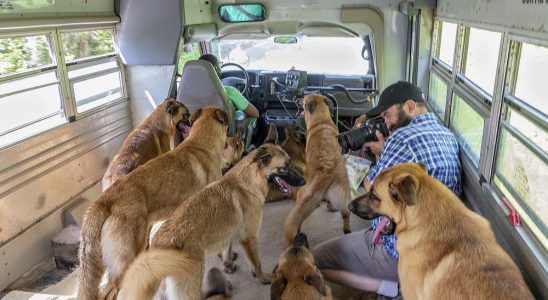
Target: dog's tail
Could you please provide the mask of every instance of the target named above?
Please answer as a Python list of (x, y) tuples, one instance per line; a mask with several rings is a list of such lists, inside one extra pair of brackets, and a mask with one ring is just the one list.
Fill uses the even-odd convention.
[(89, 208), (84, 217), (81, 232), (81, 242), (79, 252), (80, 267), (79, 268), (79, 282), (77, 299), (97, 299), (99, 294), (99, 286), (101, 278), (104, 272), (102, 257), (101, 238), (102, 227), (105, 221), (110, 214), (109, 209), (102, 204), (96, 202)]
[(123, 279), (121, 287), (120, 294), (123, 299), (152, 299), (160, 284), (163, 278), (169, 276), (188, 277), (199, 272), (200, 262), (190, 257), (185, 253), (174, 249), (153, 249), (153, 250), (143, 253), (135, 259), (126, 272)]

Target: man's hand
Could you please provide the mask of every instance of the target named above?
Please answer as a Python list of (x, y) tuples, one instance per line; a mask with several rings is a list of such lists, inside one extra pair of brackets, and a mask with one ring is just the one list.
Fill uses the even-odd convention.
[(378, 157), (379, 157), (384, 145), (384, 137), (380, 131), (376, 130), (376, 132), (375, 133), (378, 140), (379, 141), (374, 141), (363, 143), (365, 144), (361, 147), (366, 147), (370, 148), (373, 153)]

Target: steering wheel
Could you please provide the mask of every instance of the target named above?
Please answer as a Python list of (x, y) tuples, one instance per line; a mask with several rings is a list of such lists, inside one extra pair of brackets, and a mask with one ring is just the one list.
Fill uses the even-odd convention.
[(221, 70), (226, 67), (232, 66), (237, 68), (243, 73), (244, 77), (245, 78), (235, 77), (226, 77), (221, 80), (222, 84), (230, 86), (237, 87), (240, 92), (247, 98), (249, 92), (250, 82), (249, 75), (247, 71), (240, 65), (235, 63), (226, 63), (221, 66)]

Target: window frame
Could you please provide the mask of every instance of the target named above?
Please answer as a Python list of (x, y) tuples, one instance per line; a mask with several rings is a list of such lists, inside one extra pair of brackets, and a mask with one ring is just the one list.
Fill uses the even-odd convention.
[[(436, 17), (432, 43), (429, 73), (434, 73), (448, 84), (448, 93), (447, 97), (445, 115), (440, 118), (446, 126), (450, 126), (450, 121), (453, 93), (457, 92), (459, 96), (483, 116), (485, 120), (479, 167), (475, 167), (471, 159), (466, 154), (461, 153), (464, 180), (467, 184), (465, 188), (465, 194), (474, 210), (487, 215), (496, 228), (506, 237), (514, 249), (522, 258), (524, 263), (540, 274), (547, 272), (548, 260), (545, 256), (546, 247), (526, 220), (530, 216), (525, 213), (524, 222), (519, 226), (512, 226), (506, 215), (510, 212), (502, 200), (505, 195), (495, 184), (495, 170), (499, 144), (499, 140), (506, 121), (505, 111), (507, 106), (517, 110), (529, 121), (539, 125), (542, 130), (547, 124), (541, 124), (545, 119), (539, 118), (540, 114), (526, 103), (508, 92), (515, 87), (518, 72), (520, 52), (514, 44), (519, 43), (528, 43), (548, 48), (548, 35), (540, 33), (535, 39), (522, 30), (512, 30), (489, 25), (440, 17)], [(467, 45), (468, 32), (470, 27), (497, 32), (501, 33), (494, 88), (492, 98), (463, 75), (463, 62)], [(437, 22), (449, 22), (458, 24), (453, 69), (448, 70), (444, 64), (438, 62), (437, 56), (440, 29)], [(526, 141), (519, 140), (529, 149), (540, 147), (524, 138)], [(512, 202), (520, 214), (524, 215), (525, 209)], [(435, 111), (433, 107), (429, 107), (431, 111)], [(535, 154), (535, 150), (530, 150)]]
[[(116, 44), (116, 28), (114, 24), (109, 26), (95, 26), (85, 27), (79, 26), (71, 28), (51, 28), (40, 30), (24, 30), (4, 33), (0, 33), (0, 38), (12, 38), (45, 35), (49, 42), (50, 52), (52, 63), (46, 66), (33, 68), (26, 70), (0, 76), (0, 85), (8, 82), (36, 76), (48, 72), (54, 71), (57, 77), (57, 81), (30, 87), (20, 90), (8, 93), (0, 96), (0, 100), (4, 97), (56, 84), (59, 85), (59, 91), (61, 111), (57, 113), (43, 117), (13, 128), (1, 133), (3, 135), (11, 133), (46, 119), (54, 115), (62, 114), (66, 121), (51, 127), (43, 128), (25, 137), (8, 142), (0, 145), (0, 150), (26, 141), (44, 133), (92, 114), (118, 104), (128, 99), (124, 68)], [(73, 66), (85, 67), (93, 64), (100, 63), (105, 60), (116, 61), (117, 68), (109, 68), (108, 70), (118, 69), (119, 73), (121, 86), (121, 97), (80, 113), (77, 112), (73, 86), (75, 79), (69, 79), (68, 72), (71, 69), (79, 69)], [(64, 50), (62, 46), (61, 33), (68, 32), (79, 32), (100, 30), (107, 29), (112, 31), (114, 52), (106, 54), (78, 59), (70, 62), (67, 64), (65, 60)], [(100, 71), (85, 75), (87, 79), (99, 76), (105, 72)]]

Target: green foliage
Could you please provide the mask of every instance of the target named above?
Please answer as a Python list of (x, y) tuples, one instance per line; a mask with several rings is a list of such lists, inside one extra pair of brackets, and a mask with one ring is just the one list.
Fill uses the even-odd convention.
[(111, 30), (94, 30), (96, 31), (62, 33), (61, 37), (66, 61), (70, 61), (82, 58), (110, 53), (114, 52), (114, 50)]
[(191, 60), (195, 60), (199, 58), (201, 54), (200, 53), (200, 49), (198, 43), (195, 43), (191, 44), (192, 48), (191, 52), (187, 53), (183, 51), (180, 56), (178, 62), (178, 74), (182, 74), (184, 66), (187, 62)]
[(22, 71), (33, 68), (50, 64), (52, 62), (48, 43), (45, 36), (30, 36), (28, 37), (21, 37), (0, 39), (0, 74), (8, 74)]

